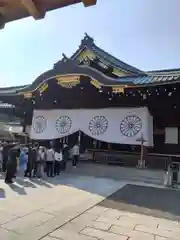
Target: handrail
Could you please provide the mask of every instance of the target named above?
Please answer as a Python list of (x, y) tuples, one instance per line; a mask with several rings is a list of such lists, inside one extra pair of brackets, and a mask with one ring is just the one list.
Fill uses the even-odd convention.
[[(114, 153), (127, 154), (138, 155), (141, 153), (139, 152), (133, 152), (125, 151), (115, 150), (99, 149), (88, 149), (88, 151), (95, 152), (103, 152), (111, 154)], [(148, 153), (148, 156), (153, 156), (168, 157), (180, 157), (180, 154), (171, 154), (155, 153)]]

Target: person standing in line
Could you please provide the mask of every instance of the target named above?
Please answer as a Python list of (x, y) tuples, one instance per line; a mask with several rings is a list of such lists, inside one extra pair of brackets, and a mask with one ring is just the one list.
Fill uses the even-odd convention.
[(27, 169), (27, 162), (28, 160), (27, 149), (24, 147), (20, 149), (20, 153), (19, 162), (18, 166), (17, 173), (19, 176), (24, 176), (25, 172)]
[(79, 146), (77, 143), (73, 146), (72, 151), (72, 159), (73, 157), (72, 162), (72, 166), (76, 168), (79, 158), (80, 153)]
[(36, 158), (34, 159), (33, 172), (33, 176), (34, 178), (38, 176), (38, 173), (40, 161), (40, 148), (38, 144), (35, 148), (36, 152)]
[(3, 172), (5, 173), (6, 172), (6, 168), (8, 159), (8, 155), (10, 148), (8, 144), (8, 143), (5, 142), (3, 148), (2, 152), (3, 156)]
[(40, 157), (40, 162), (39, 171), (40, 177), (44, 177), (44, 169), (46, 158), (46, 151), (45, 147), (43, 147), (41, 148)]
[(32, 176), (32, 172), (35, 167), (36, 160), (37, 156), (37, 150), (35, 145), (33, 146), (29, 146), (28, 157), (27, 169), (26, 169), (24, 177), (28, 177), (31, 178)]
[(55, 172), (54, 173), (55, 175), (59, 175), (60, 173), (61, 168), (62, 164), (62, 159), (63, 161), (62, 154), (62, 153), (60, 149), (57, 149), (54, 154), (55, 164), (55, 169), (54, 167)]
[(67, 144), (65, 143), (63, 147), (63, 152), (62, 150), (63, 158), (61, 170), (64, 171), (66, 170), (67, 160), (68, 162), (69, 156), (69, 149)]
[(54, 175), (54, 159), (55, 161), (54, 156), (54, 151), (52, 147), (51, 146), (47, 149), (46, 156), (46, 166), (47, 176), (49, 177), (53, 177)]
[(12, 180), (16, 173), (17, 169), (17, 159), (18, 159), (20, 154), (20, 150), (19, 147), (15, 147), (9, 150), (8, 159), (6, 167), (5, 179), (5, 183), (10, 184), (14, 182)]
[(4, 146), (0, 145), (0, 173), (4, 172), (3, 171), (3, 147)]
[(36, 177), (41, 178), (42, 176), (42, 166), (44, 165), (45, 155), (44, 151), (42, 146), (40, 146), (37, 152), (36, 167)]

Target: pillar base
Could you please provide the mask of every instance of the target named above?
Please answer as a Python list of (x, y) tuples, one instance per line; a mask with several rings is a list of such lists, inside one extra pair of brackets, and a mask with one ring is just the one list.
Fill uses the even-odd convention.
[(138, 165), (136, 167), (140, 169), (143, 169), (147, 168), (146, 165), (146, 161), (144, 160), (138, 160)]

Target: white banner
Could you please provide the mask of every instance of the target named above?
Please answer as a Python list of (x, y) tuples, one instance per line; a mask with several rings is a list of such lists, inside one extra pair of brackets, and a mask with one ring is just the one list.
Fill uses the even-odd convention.
[(32, 123), (31, 134), (31, 138), (36, 140), (49, 139), (55, 139), (70, 135), (80, 130), (89, 136), (93, 138), (104, 142), (137, 145), (141, 144), (142, 137), (144, 141), (144, 145), (153, 146), (153, 130), (152, 128), (153, 120), (149, 113), (147, 108), (107, 108), (105, 109), (80, 109), (66, 110), (62, 109), (58, 110), (34, 110), (34, 114)]

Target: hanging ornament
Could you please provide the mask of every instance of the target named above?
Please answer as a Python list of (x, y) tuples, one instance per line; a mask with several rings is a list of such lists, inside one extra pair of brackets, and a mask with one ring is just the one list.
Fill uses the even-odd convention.
[(146, 100), (147, 99), (147, 95), (145, 94), (143, 94), (143, 100)]

